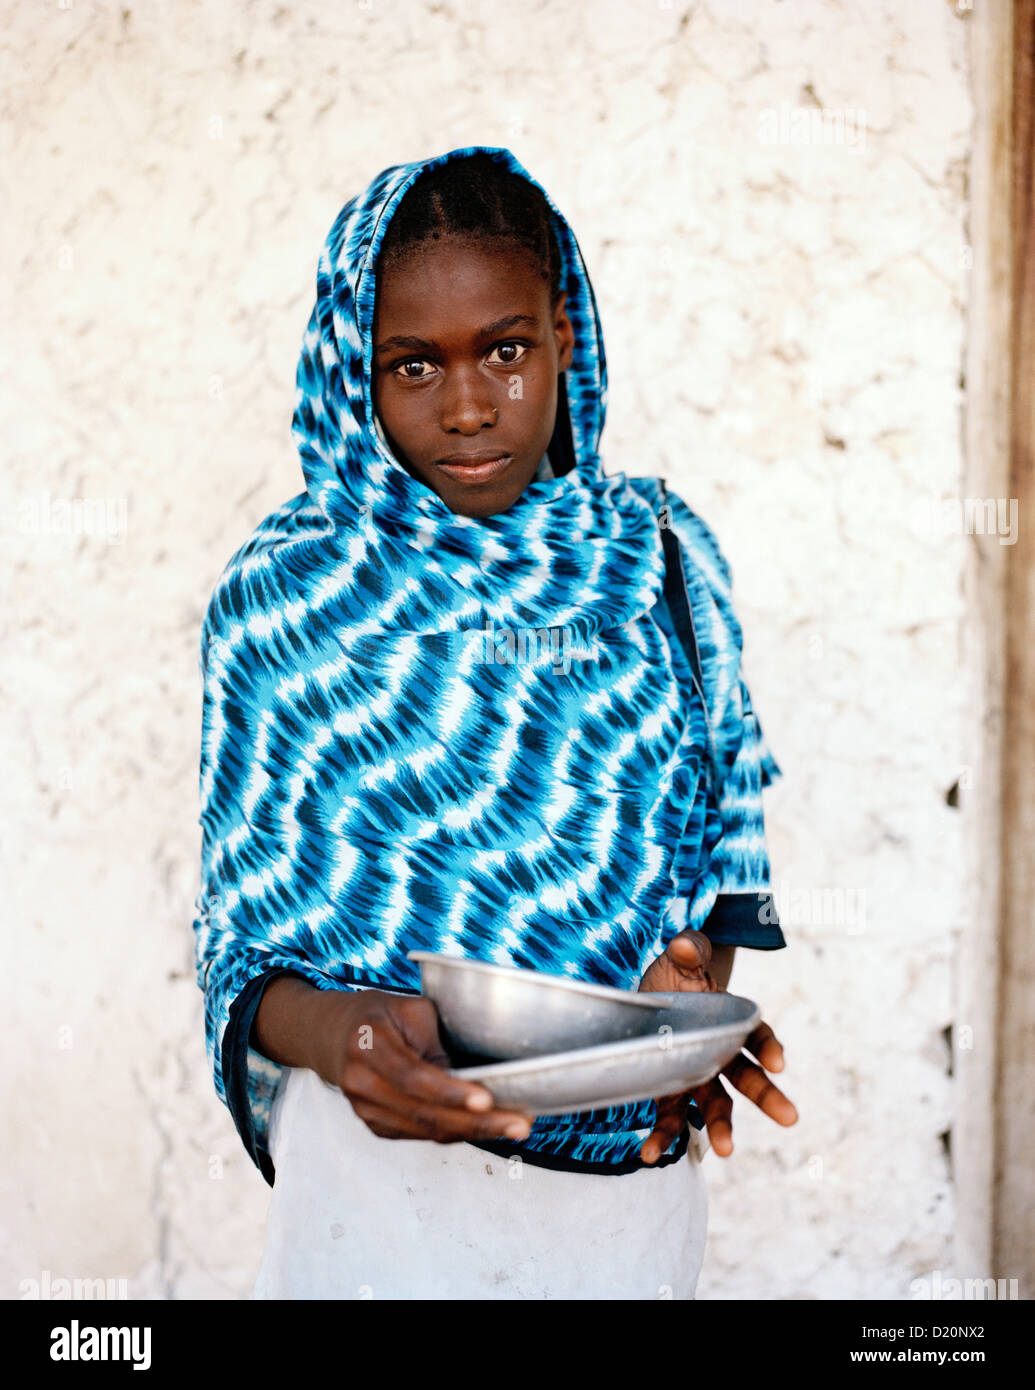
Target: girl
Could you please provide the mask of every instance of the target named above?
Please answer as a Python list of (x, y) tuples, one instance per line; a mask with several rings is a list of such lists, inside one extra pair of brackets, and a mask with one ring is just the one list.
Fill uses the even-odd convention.
[[(440, 951), (627, 988), (725, 989), (736, 944), (767, 950), (785, 945), (772, 905), (760, 791), (777, 775), (740, 672), (741, 633), (730, 602), (730, 571), (709, 529), (660, 479), (603, 475), (597, 451), (607, 390), (603, 342), (593, 292), (572, 229), (508, 150), (469, 148), (385, 171), (335, 220), (319, 263), (316, 301), (299, 362), (294, 427), (307, 489), (269, 517), (227, 566), (203, 623), (202, 882), (195, 936), (214, 1079), (251, 1156), (273, 1189), (257, 1297), (693, 1297), (704, 1248), (706, 1199), (696, 1132), (705, 1126), (716, 1153), (729, 1154), (731, 1097), (719, 1079), (687, 1095), (546, 1119), (500, 1110), (486, 1089), (452, 1076), (410, 950)], [(765, 1074), (782, 1068), (782, 1048), (764, 1023), (724, 1075), (778, 1123), (794, 1123), (796, 1111)]]

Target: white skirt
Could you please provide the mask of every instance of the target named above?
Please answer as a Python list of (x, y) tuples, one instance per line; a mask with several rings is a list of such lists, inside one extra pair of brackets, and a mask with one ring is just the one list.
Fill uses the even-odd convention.
[(707, 1191), (701, 1160), (706, 1144), (693, 1131), (687, 1157), (663, 1168), (618, 1175), (559, 1171), (496, 1156), (466, 1144), (377, 1138), (357, 1116), (345, 1096), (308, 1069), (290, 1069), (278, 1089), (271, 1112), (270, 1151), (277, 1171), (267, 1219), (265, 1249), (253, 1297), (260, 1299), (394, 1299), (449, 1300), (526, 1299), (692, 1299), (703, 1260), (707, 1220)]

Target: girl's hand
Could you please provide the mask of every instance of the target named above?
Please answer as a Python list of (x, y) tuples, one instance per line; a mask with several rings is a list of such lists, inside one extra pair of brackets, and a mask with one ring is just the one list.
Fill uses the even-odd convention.
[[(724, 1076), (774, 1121), (787, 1127), (797, 1122), (798, 1114), (792, 1102), (767, 1078), (765, 1071), (781, 1071), (784, 1065), (783, 1050), (769, 1025), (761, 1021), (744, 1044), (744, 1049), (714, 1079), (686, 1092), (656, 1099), (657, 1115), (654, 1130), (641, 1147), (641, 1160), (654, 1164), (681, 1134), (688, 1124), (687, 1114), (690, 1100), (694, 1100), (702, 1112), (712, 1149), (723, 1158), (733, 1152), (731, 1117), (733, 1100), (719, 1078)], [(686, 930), (675, 937), (660, 957), (653, 961), (641, 979), (640, 990), (651, 992), (721, 992), (708, 970), (713, 950), (706, 934)]]
[(712, 956), (712, 943), (704, 933), (686, 930), (675, 936), (663, 953), (652, 962), (642, 977), (639, 987), (640, 992), (719, 992), (719, 987), (708, 971)]
[(449, 1060), (440, 1042), (437, 1013), (431, 1001), (421, 996), (399, 996), (370, 990), (341, 995), (329, 1064), (320, 1071), (324, 1078), (340, 1088), (359, 1117), (378, 1137), (423, 1139), (441, 1143), (497, 1138), (524, 1139), (531, 1128), (530, 1118), (517, 1112), (497, 1110), (491, 1093), (484, 1087), (448, 1075)]

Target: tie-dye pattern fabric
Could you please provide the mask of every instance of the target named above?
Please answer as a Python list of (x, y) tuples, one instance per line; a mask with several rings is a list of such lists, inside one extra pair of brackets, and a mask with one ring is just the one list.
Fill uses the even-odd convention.
[[(203, 622), (200, 659), (204, 686), (201, 767), (202, 878), (195, 924), (199, 982), (205, 994), (207, 1042), (218, 1094), (228, 1103), (248, 1152), (272, 1182), (265, 1127), (280, 1069), (250, 1046), (250, 1027), (265, 983), (286, 970), (323, 989), (419, 990), (419, 974), (406, 952), (424, 948), (634, 989), (645, 967), (683, 925), (706, 930), (713, 939), (768, 949), (785, 944), (772, 910), (760, 791), (779, 771), (766, 746), (740, 670), (741, 632), (732, 608), (730, 571), (708, 527), (658, 479), (603, 474), (598, 451), (606, 398), (606, 363), (595, 299), (573, 232), (554, 208), (576, 348), (565, 389), (576, 466), (559, 478), (540, 476), (507, 513), (480, 520), (458, 516), (396, 462), (375, 423), (370, 387), (376, 256), (393, 211), (415, 178), (439, 159), (387, 169), (336, 218), (319, 261), (316, 301), (299, 363), (293, 428), (307, 488), (265, 520), (224, 570)], [(537, 1121), (526, 1142), (484, 1146), (544, 1163), (619, 1173), (640, 1166), (636, 1151), (652, 1125), (653, 1102)], [(488, 150), (508, 167), (529, 178), (508, 150)]]

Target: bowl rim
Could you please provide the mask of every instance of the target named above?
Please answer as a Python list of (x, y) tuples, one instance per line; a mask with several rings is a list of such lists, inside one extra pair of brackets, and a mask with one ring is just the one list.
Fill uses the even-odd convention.
[(520, 977), (526, 983), (532, 982), (579, 995), (639, 1007), (645, 1007), (658, 1011), (671, 1006), (671, 1000), (676, 996), (671, 992), (635, 992), (575, 979), (559, 973), (538, 971), (514, 966), (506, 966), (433, 952), (419, 950), (407, 952), (407, 958), (423, 966), (425, 962), (461, 967), (475, 972), (506, 978)]
[[(451, 1076), (484, 1084), (491, 1090), (491, 1078), (496, 1077), (509, 1078), (540, 1070), (548, 1072), (562, 1071), (588, 1063), (611, 1060), (615, 1054), (647, 1054), (659, 1046), (656, 1036), (647, 1035), (546, 1054), (536, 1057), (487, 1062), (468, 1068), (451, 1068)], [(746, 1041), (761, 1019), (759, 1005), (745, 996), (727, 995), (750, 1006), (745, 1018), (717, 1024), (674, 1028), (670, 1045), (665, 1048), (666, 1052), (678, 1048), (681, 1039), (687, 1047), (695, 1041), (706, 1040), (717, 1044), (742, 1032)]]

